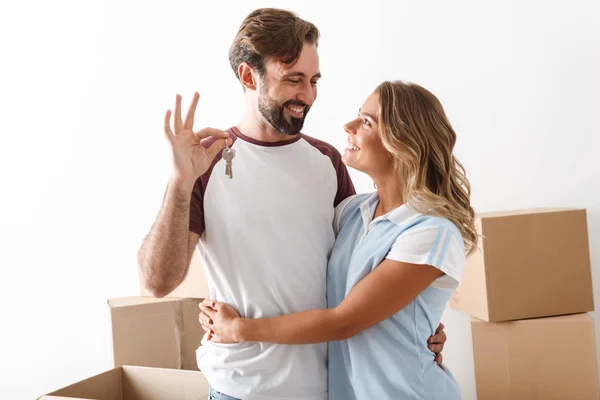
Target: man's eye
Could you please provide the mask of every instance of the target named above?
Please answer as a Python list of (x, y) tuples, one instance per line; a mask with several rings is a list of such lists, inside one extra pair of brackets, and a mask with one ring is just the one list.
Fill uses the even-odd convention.
[(300, 80), (295, 80), (289, 79), (288, 81), (295, 84), (300, 82), (298, 81)]
[(313, 81), (312, 80), (311, 85), (316, 86), (318, 83), (318, 81)]

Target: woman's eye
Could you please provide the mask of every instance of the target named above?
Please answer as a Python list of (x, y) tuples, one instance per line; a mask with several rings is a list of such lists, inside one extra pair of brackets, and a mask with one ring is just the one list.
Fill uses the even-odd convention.
[(368, 126), (371, 126), (370, 120), (369, 122), (367, 119), (363, 119), (363, 123)]

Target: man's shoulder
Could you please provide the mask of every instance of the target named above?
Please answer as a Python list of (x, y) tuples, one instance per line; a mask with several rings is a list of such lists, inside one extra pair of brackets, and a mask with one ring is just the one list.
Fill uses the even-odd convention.
[(303, 139), (312, 146), (319, 150), (322, 153), (337, 160), (337, 159), (341, 159), (341, 155), (339, 151), (332, 145), (324, 141), (302, 133), (302, 139)]

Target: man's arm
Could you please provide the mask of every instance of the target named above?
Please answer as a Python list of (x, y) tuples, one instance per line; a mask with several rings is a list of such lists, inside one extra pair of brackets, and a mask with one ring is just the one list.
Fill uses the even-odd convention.
[[(138, 254), (138, 261), (144, 285), (155, 297), (164, 297), (175, 289), (184, 279), (187, 274), (195, 246), (198, 242), (199, 234), (190, 231), (190, 204), (195, 181), (208, 170), (216, 155), (224, 148), (229, 134), (216, 129), (206, 128), (197, 132), (193, 132), (194, 116), (200, 94), (196, 92), (184, 122), (181, 115), (181, 96), (177, 95), (174, 113), (174, 126), (171, 130), (171, 110), (166, 111), (164, 123), (164, 134), (171, 147), (173, 159), (173, 174), (167, 188), (161, 209), (149, 233), (144, 240)], [(211, 137), (217, 139), (210, 144), (203, 146), (203, 140)]]
[(144, 240), (138, 254), (138, 262), (144, 284), (149, 291), (156, 297), (164, 297), (175, 289), (186, 277), (194, 250), (199, 240), (199, 235), (189, 231), (190, 200), (192, 189), (188, 184), (172, 179), (167, 188), (164, 201), (156, 220), (149, 233)]

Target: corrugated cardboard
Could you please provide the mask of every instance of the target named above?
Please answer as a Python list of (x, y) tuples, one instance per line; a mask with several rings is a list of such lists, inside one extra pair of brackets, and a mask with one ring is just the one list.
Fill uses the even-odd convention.
[(587, 313), (565, 316), (495, 323), (489, 323), (473, 318), (471, 322), (477, 396), (477, 400), (511, 400), (530, 399), (561, 400), (572, 399), (583, 400), (600, 398), (598, 383), (594, 329), (593, 321)]
[(150, 297), (128, 297), (108, 300), (111, 317), (113, 361), (115, 366), (126, 365), (132, 365), (152, 367), (197, 370), (195, 350), (199, 347), (204, 332), (198, 320), (200, 299), (189, 299), (167, 298), (158, 299)]
[[(182, 283), (165, 297), (184, 298), (205, 298), (209, 297), (207, 280), (203, 268), (200, 255), (197, 250), (195, 250), (191, 260), (190, 268), (186, 277)], [(153, 296), (147, 288), (146, 289), (140, 274), (140, 296)]]
[(68, 399), (124, 400), (206, 400), (208, 396), (209, 386), (203, 374), (197, 371), (188, 371), (130, 366), (122, 366), (84, 380), (41, 397), (37, 400)]
[(494, 322), (587, 312), (594, 310), (589, 249), (587, 230), (586, 211), (582, 209), (538, 209), (530, 210), (477, 214), (476, 225), (480, 238), (477, 252), (467, 259), (467, 265), (461, 284), (450, 301), (450, 307), (485, 321)]

